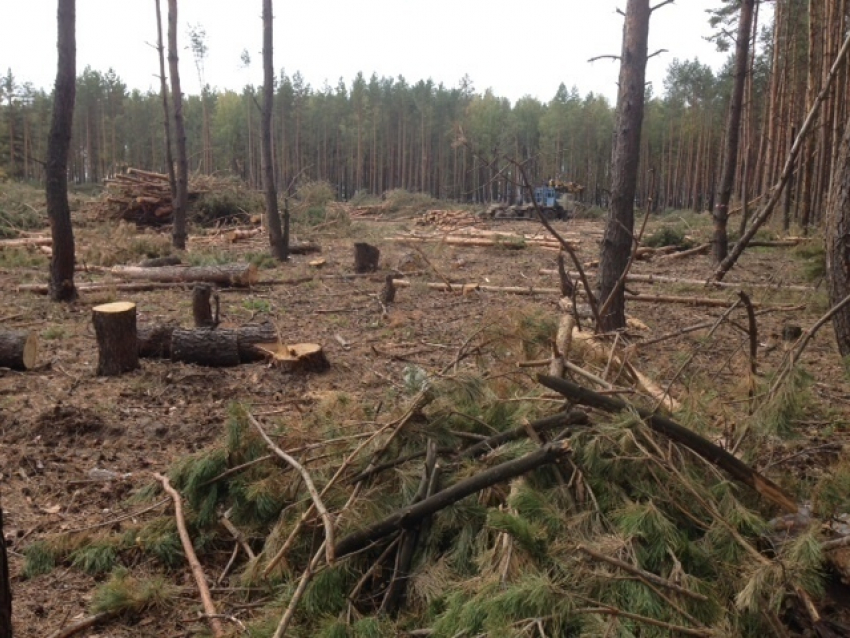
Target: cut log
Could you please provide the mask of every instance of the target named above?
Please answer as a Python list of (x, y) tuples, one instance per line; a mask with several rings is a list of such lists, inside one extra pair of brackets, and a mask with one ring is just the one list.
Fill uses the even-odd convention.
[(267, 353), (273, 365), (280, 367), (287, 371), (296, 372), (322, 372), (330, 368), (330, 364), (325, 355), (320, 345), (315, 343), (302, 343), (291, 345), (286, 345), (279, 343), (256, 344), (257, 348)]
[(137, 339), (136, 310), (136, 304), (129, 302), (115, 302), (92, 307), (92, 318), (99, 351), (97, 376), (116, 376), (139, 368), (139, 357)]
[(171, 347), (171, 359), (176, 362), (193, 363), (199, 365), (211, 367), (231, 367), (240, 364), (238, 342), (238, 331), (234, 329), (219, 329), (203, 328), (189, 329), (177, 328), (172, 332)]
[(157, 282), (184, 282), (191, 283), (198, 282), (215, 284), (223, 286), (248, 287), (257, 283), (259, 277), (257, 266), (253, 264), (235, 263), (212, 266), (183, 266), (143, 268), (136, 266), (116, 266), (111, 269), (111, 273), (120, 278), (131, 280), (139, 280)]
[(367, 243), (359, 242), (354, 244), (354, 269), (356, 273), (364, 273), (377, 271), (380, 257), (380, 250), (376, 247)]
[(37, 357), (37, 335), (33, 332), (0, 330), (0, 367), (23, 371), (30, 369), (35, 365)]
[(228, 241), (232, 243), (245, 239), (256, 237), (262, 233), (262, 228), (255, 228), (253, 229), (238, 229), (231, 231), (228, 235)]
[(181, 261), (180, 257), (175, 255), (168, 255), (168, 256), (146, 259), (138, 263), (138, 266), (146, 268), (181, 265)]
[(268, 352), (257, 347), (257, 344), (267, 344), (275, 342), (278, 337), (275, 327), (269, 321), (261, 324), (251, 324), (240, 326), (237, 330), (238, 334), (237, 339), (239, 356), (240, 362), (245, 363), (266, 360), (269, 356)]
[(291, 242), (288, 251), (291, 254), (301, 255), (321, 252), (321, 246), (314, 242)]
[(48, 237), (26, 237), (22, 238), (0, 240), (0, 249), (7, 248), (38, 246), (52, 246), (52, 238)]
[(212, 287), (206, 284), (199, 284), (194, 287), (192, 297), (193, 318), (195, 327), (205, 327), (210, 328), (218, 325), (219, 309), (219, 299), (217, 294), (215, 295), (216, 309), (215, 317), (213, 317), (212, 309), (210, 301), (212, 296)]
[(139, 326), (137, 329), (137, 338), (139, 358), (161, 358), (166, 359), (171, 357), (171, 341), (173, 331), (177, 328), (176, 324), (168, 324), (164, 325), (155, 325)]
[(661, 256), (658, 261), (667, 261), (679, 259), (708, 252), (711, 247), (711, 244), (703, 244), (690, 249)]

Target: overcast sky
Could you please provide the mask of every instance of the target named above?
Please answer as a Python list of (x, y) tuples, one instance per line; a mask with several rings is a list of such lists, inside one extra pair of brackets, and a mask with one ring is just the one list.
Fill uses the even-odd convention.
[[(301, 73), (313, 87), (335, 86), (341, 77), (348, 85), (358, 72), (395, 77), (402, 74), (409, 83), (429, 78), (455, 88), (466, 74), (478, 93), (490, 87), (496, 95), (515, 100), (527, 94), (546, 102), (553, 97), (560, 83), (577, 87), (582, 95), (592, 91), (615, 98), (618, 64), (607, 59), (589, 63), (588, 58), (620, 52), (623, 19), (615, 10), (625, 8), (626, 0), (525, 0), (521, 2), (496, 2), (489, 0), (301, 0), (293, 2), (275, 1), (275, 69)], [(77, 0), (77, 73), (89, 65), (100, 72), (112, 67), (130, 88), (158, 90), (156, 51), (149, 45), (156, 42), (154, 0)], [(215, 88), (239, 90), (247, 84), (262, 84), (261, 0), (179, 0), (179, 47), (189, 47), (188, 25), (198, 25), (207, 32), (206, 81)], [(0, 1), (0, 73), (10, 68), (19, 83), (28, 82), (49, 90), (56, 76), (56, 0)], [(655, 12), (650, 31), (650, 50), (669, 49), (649, 62), (648, 75), (656, 94), (662, 93), (665, 70), (672, 60), (697, 58), (718, 70), (726, 57), (704, 40), (710, 33), (706, 10), (720, 5), (722, 0), (680, 0)], [(181, 77), (185, 93), (199, 93), (199, 82), (190, 49), (181, 54)], [(240, 53), (247, 49), (253, 61), (249, 68), (242, 68)], [(165, 21), (168, 0), (161, 0)]]

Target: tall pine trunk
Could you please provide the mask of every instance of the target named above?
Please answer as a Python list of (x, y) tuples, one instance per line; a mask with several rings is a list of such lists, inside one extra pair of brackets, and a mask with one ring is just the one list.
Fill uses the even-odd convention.
[(744, 92), (748, 66), (749, 44), (755, 0), (743, 0), (740, 11), (735, 60), (733, 87), (727, 123), (726, 137), (721, 174), (721, 180), (718, 190), (718, 200), (714, 209), (714, 240), (713, 253), (715, 261), (719, 263), (725, 258), (728, 252), (728, 239), (727, 232), (728, 210), (733, 188), (739, 149), (740, 129)]
[[(826, 230), (827, 270), (829, 285), (830, 302), (833, 306), (850, 294), (850, 125), (845, 130), (833, 170), (832, 185), (829, 194), (826, 213), (827, 217)], [(845, 357), (850, 355), (850, 307), (846, 306), (833, 315), (832, 320), (837, 342), (841, 355)]]
[(168, 90), (165, 69), (165, 62), (161, 15), (160, 0), (155, 0), (157, 27), (157, 49), (159, 58), (160, 78), (160, 85), (163, 109), (163, 120), (166, 146), (165, 150), (167, 170), (171, 194), (173, 204), (176, 200), (176, 178), (173, 158), (172, 153), (172, 143), (170, 117), (168, 99)]
[(58, 0), (58, 63), (52, 117), (48, 143), (46, 170), (46, 200), (53, 244), (53, 253), (51, 258), (49, 287), (51, 299), (55, 301), (73, 301), (77, 295), (74, 279), (75, 261), (75, 245), (67, 189), (67, 168), (72, 129), (76, 87), (75, 0)]
[(168, 0), (168, 56), (171, 78), (172, 96), (174, 111), (175, 135), (177, 161), (176, 170), (176, 197), (174, 201), (172, 236), (172, 243), (175, 248), (185, 249), (187, 236), (186, 225), (186, 220), (188, 197), (188, 164), (186, 146), (186, 137), (183, 113), (183, 100), (180, 81), (177, 41), (177, 0)]
[(625, 328), (625, 304), (624, 287), (616, 285), (627, 267), (632, 247), (634, 222), (634, 209), (645, 93), (645, 77), (650, 13), (649, 0), (628, 0), (622, 48), (616, 121), (612, 157), (612, 176), (609, 214), (601, 249), (599, 299), (606, 311), (600, 318), (600, 329), (606, 331)]
[(263, 28), (264, 102), (262, 112), (262, 154), (266, 211), (266, 221), (269, 234), (269, 242), (272, 255), (280, 261), (286, 261), (288, 257), (288, 247), (284, 241), (277, 201), (277, 196), (272, 155), (272, 118), (274, 95), (273, 42), (273, 13), (272, 0), (263, 0), (262, 11)]

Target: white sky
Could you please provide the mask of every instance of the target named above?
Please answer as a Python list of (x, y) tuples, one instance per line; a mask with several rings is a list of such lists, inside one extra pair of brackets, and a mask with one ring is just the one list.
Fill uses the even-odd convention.
[[(620, 53), (623, 18), (614, 10), (625, 9), (626, 0), (502, 0), (301, 0), (290, 2), (275, 0), (275, 68), (291, 74), (298, 70), (315, 89), (343, 78), (348, 86), (356, 74), (403, 77), (410, 83), (429, 78), (454, 88), (466, 73), (479, 93), (491, 87), (496, 95), (514, 100), (529, 94), (545, 102), (553, 97), (560, 82), (577, 87), (582, 95), (593, 91), (615, 99), (618, 64), (607, 59), (588, 64), (588, 57)], [(154, 0), (77, 0), (77, 73), (89, 65), (100, 72), (112, 67), (129, 88), (158, 90), (156, 51), (148, 44), (156, 41)], [(207, 33), (206, 81), (215, 88), (240, 90), (245, 84), (262, 84), (262, 47), (261, 0), (178, 0), (179, 47), (188, 47), (188, 25), (200, 25)], [(0, 74), (10, 68), (19, 83), (26, 82), (50, 90), (56, 73), (56, 0), (0, 0)], [(654, 13), (650, 31), (650, 52), (663, 48), (670, 52), (650, 60), (647, 76), (657, 95), (663, 92), (662, 79), (671, 60), (696, 58), (718, 70), (725, 57), (703, 38), (710, 34), (705, 11), (721, 4), (721, 0), (678, 0)], [(185, 93), (199, 93), (199, 84), (191, 52), (186, 48), (181, 55), (181, 77)], [(249, 69), (241, 68), (241, 50), (247, 49), (253, 61)], [(167, 14), (167, 0), (161, 0), (164, 22)]]

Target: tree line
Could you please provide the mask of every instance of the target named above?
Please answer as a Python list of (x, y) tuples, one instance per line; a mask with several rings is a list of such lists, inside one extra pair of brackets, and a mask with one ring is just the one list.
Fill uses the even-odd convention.
[[(379, 194), (394, 189), (426, 192), (440, 199), (483, 202), (518, 197), (515, 163), (522, 163), (534, 181), (560, 178), (584, 184), (586, 202), (606, 207), (609, 197), (614, 106), (603, 96), (562, 85), (549, 102), (526, 96), (514, 103), (489, 91), (477, 92), (468, 77), (454, 88), (433, 81), (358, 75), (351, 81), (313, 88), (300, 74), (280, 71), (274, 79), (272, 149), (276, 183), (282, 191), (291, 190), (299, 180), (325, 180), (336, 186), (340, 200), (362, 193)], [(844, 1), (777, 0), (771, 20), (759, 19), (759, 2), (753, 20), (738, 154), (733, 204), (755, 198), (778, 179), (788, 147), (824, 81), (846, 25), (847, 7)], [(732, 76), (732, 55), (727, 65), (717, 72), (696, 60), (671, 60), (662, 91), (648, 85), (644, 115), (637, 200), (652, 199), (654, 209), (712, 210), (719, 180)], [(78, 75), (73, 135), (69, 157), (69, 179), (78, 184), (95, 183), (128, 165), (165, 173), (166, 163), (160, 94), (129, 89), (115, 72), (86, 68)], [(190, 170), (206, 173), (229, 171), (259, 189), (262, 183), (260, 87), (246, 86), (239, 92), (205, 87), (201, 94), (184, 96), (184, 109)], [(0, 171), (14, 179), (42, 181), (53, 95), (19, 81), (10, 69), (0, 82)], [(819, 222), (845, 120), (848, 87), (846, 63), (825, 102), (817, 127), (800, 154), (783, 208), (784, 219), (808, 225)], [(721, 46), (732, 40), (737, 23), (739, 2), (731, 0), (713, 16)]]

